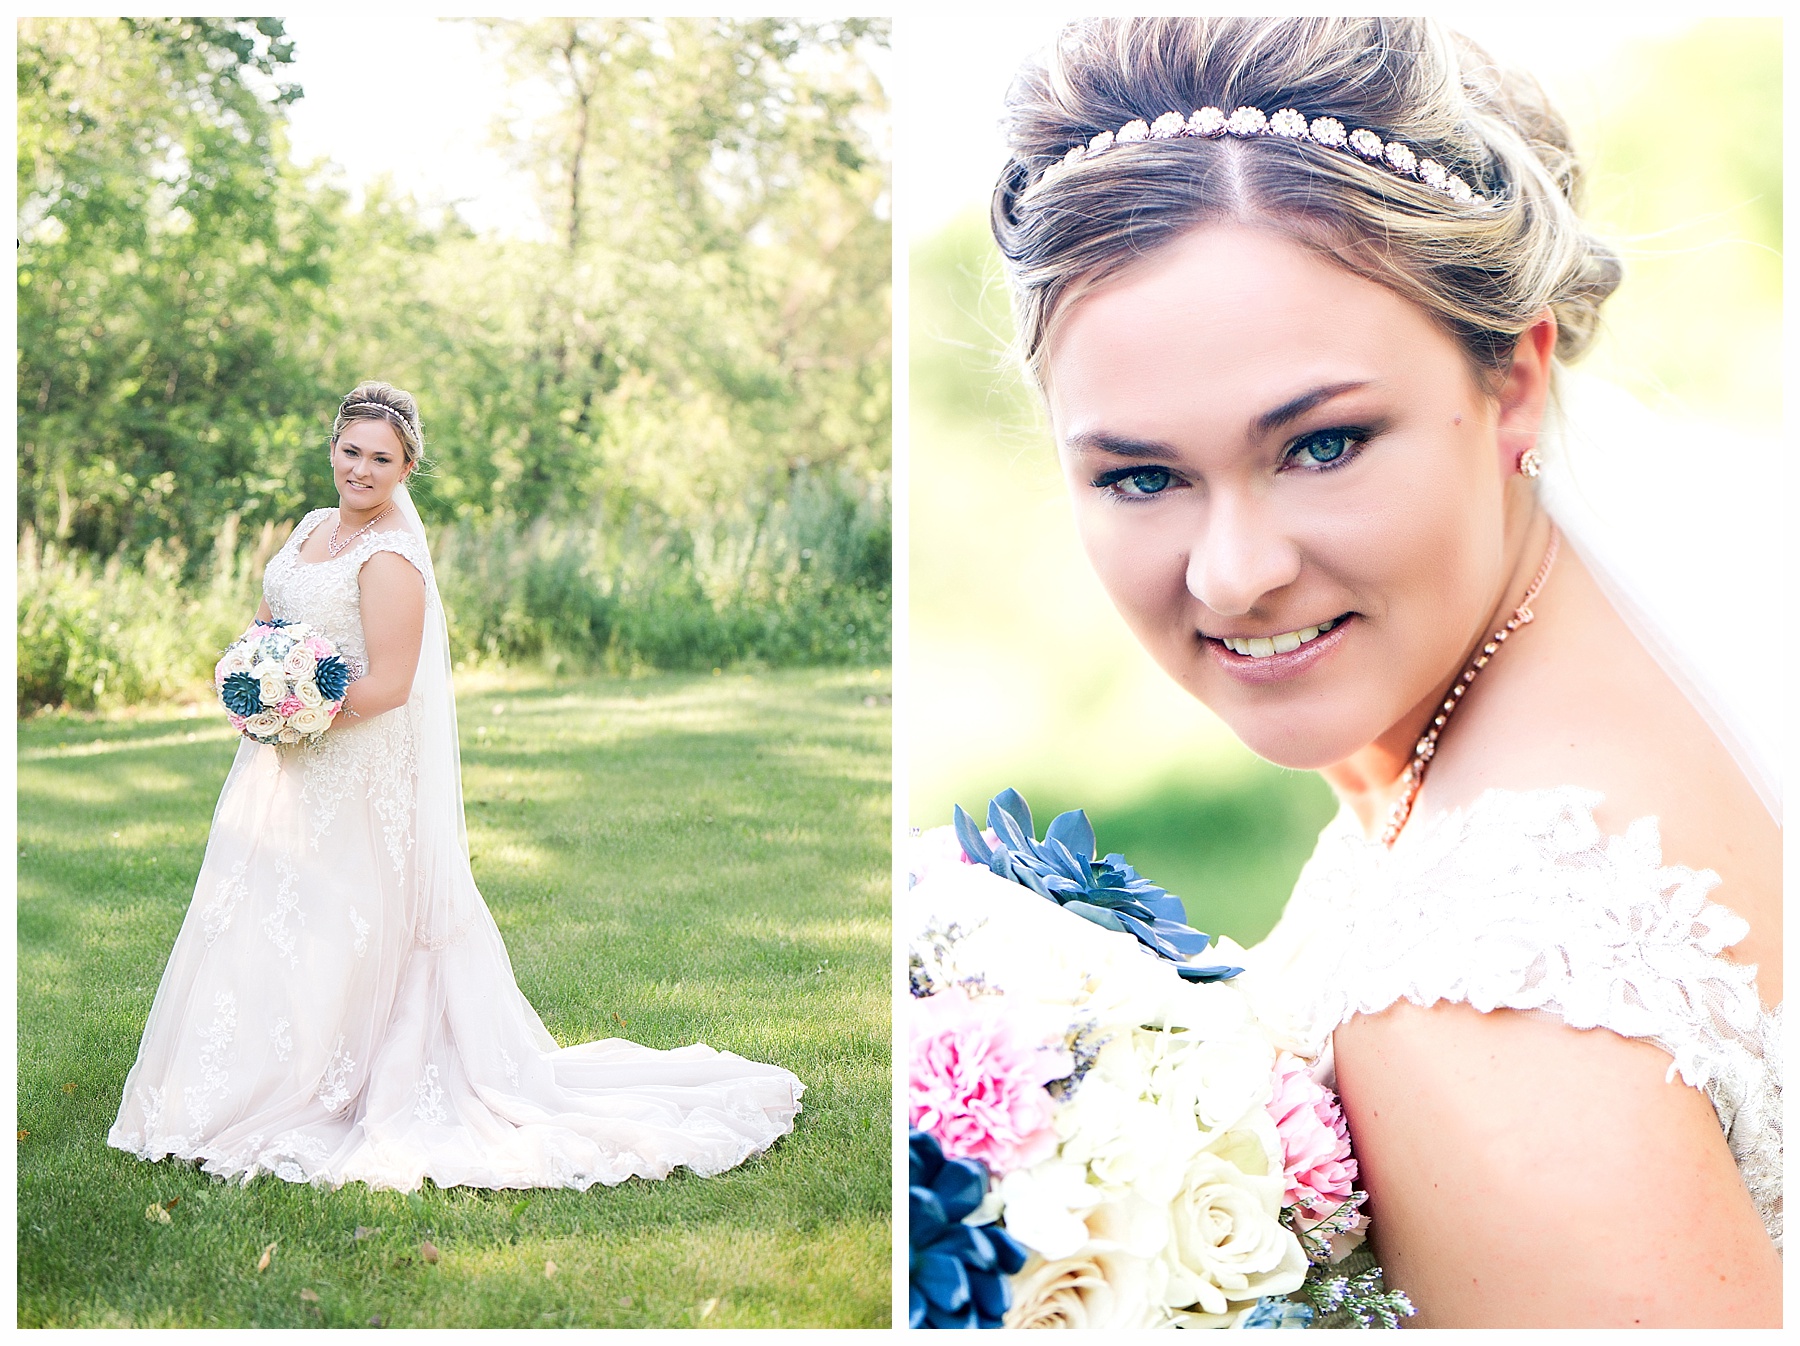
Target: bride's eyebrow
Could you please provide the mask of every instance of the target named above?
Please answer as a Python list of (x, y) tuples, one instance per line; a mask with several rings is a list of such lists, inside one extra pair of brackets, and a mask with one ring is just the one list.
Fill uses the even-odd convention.
[(1343, 394), (1369, 386), (1369, 380), (1343, 382), (1317, 386), (1258, 416), (1250, 423), (1250, 438), (1259, 439), (1325, 402)]
[(1079, 431), (1064, 438), (1065, 448), (1076, 453), (1104, 453), (1124, 458), (1143, 459), (1170, 459), (1178, 456), (1177, 451), (1167, 443), (1112, 434), (1102, 431)]

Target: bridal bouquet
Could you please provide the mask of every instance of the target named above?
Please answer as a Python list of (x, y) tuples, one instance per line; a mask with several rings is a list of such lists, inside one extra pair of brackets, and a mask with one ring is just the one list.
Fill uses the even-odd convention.
[(329, 639), (306, 624), (272, 619), (255, 623), (225, 651), (215, 667), (214, 685), (235, 729), (258, 744), (283, 745), (315, 742), (325, 731), (338, 710), (352, 674)]
[(1258, 1022), (1227, 958), (1242, 951), (1187, 926), (1184, 906), (1114, 854), (1100, 858), (1084, 813), (1061, 814), (1038, 841), (1026, 802), (1010, 789), (991, 802), (985, 833), (959, 807), (955, 825), (915, 837), (904, 907), (910, 962), (909, 1106), (912, 1128), (912, 1326), (1303, 1327), (1327, 1316), (1390, 1327), (1412, 1310), (1402, 1295), (1383, 1291), (1378, 1269), (1351, 1276), (1336, 1270), (1367, 1227), (1344, 1121), (1336, 1099)]

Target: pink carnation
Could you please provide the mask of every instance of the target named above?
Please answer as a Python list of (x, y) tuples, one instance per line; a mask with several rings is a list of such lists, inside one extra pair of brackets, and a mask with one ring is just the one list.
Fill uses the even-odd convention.
[(228, 712), (228, 717), (234, 729), (239, 732), (242, 732), (247, 722), (246, 718), (233, 713)]
[(329, 656), (333, 652), (329, 641), (321, 636), (312, 636), (301, 642), (301, 647), (306, 649), (317, 659), (322, 659)]
[(275, 708), (283, 717), (290, 717), (297, 713), (304, 708), (304, 704), (298, 697), (290, 695), (277, 704)]
[(1042, 1086), (1072, 1073), (1075, 1064), (1061, 1041), (1028, 1031), (1006, 1015), (1003, 998), (970, 998), (954, 986), (932, 996), (914, 1000), (909, 1069), (910, 1125), (934, 1134), (948, 1157), (980, 1159), (996, 1177), (1053, 1155), (1058, 1142), (1052, 1124), (1054, 1101)]
[(1312, 1079), (1305, 1061), (1284, 1053), (1277, 1062), (1274, 1093), (1268, 1108), (1276, 1123), (1283, 1149), (1286, 1186), (1283, 1206), (1298, 1206), (1307, 1217), (1319, 1220), (1350, 1198), (1359, 1172), (1350, 1147), (1347, 1126), (1336, 1096)]

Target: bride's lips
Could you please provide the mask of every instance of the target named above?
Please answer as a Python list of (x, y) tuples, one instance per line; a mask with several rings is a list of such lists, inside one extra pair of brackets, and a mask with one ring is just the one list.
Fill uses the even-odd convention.
[(1342, 643), (1346, 632), (1357, 618), (1351, 613), (1335, 619), (1332, 629), (1291, 651), (1260, 658), (1234, 653), (1218, 638), (1201, 635), (1200, 639), (1219, 667), (1236, 680), (1249, 684), (1266, 684), (1295, 677), (1308, 670)]

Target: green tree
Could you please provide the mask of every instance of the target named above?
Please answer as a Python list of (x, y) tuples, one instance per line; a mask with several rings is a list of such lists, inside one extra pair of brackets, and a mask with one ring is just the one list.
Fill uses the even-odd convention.
[(300, 456), (319, 398), (316, 372), (296, 346), (326, 281), (332, 222), (302, 190), (286, 160), (281, 111), (300, 91), (276, 79), (292, 56), (279, 19), (26, 19), (19, 27), (19, 439), (22, 524), (89, 550), (140, 549), (161, 536), (201, 551), (226, 512), (288, 513), (320, 474)]

